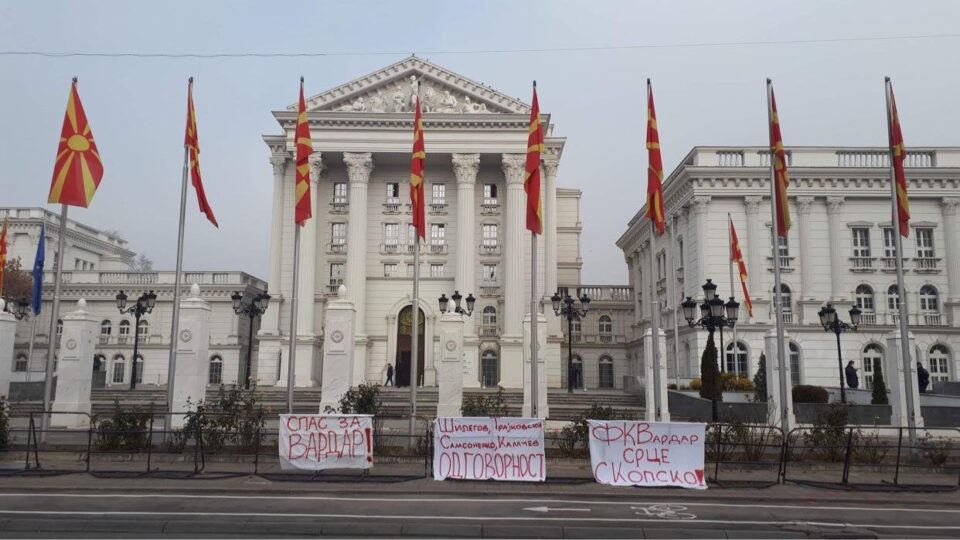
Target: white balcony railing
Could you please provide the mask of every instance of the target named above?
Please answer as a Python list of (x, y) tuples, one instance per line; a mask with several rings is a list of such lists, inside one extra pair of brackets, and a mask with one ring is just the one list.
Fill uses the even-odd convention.
[(444, 202), (434, 202), (430, 204), (430, 213), (435, 214), (447, 214), (447, 204)]
[(331, 203), (331, 213), (338, 214), (346, 214), (349, 210), (349, 203), (345, 200), (336, 200)]
[(395, 254), (401, 252), (401, 247), (399, 243), (395, 242), (390, 242), (381, 244), (380, 249), (381, 254)]
[(480, 249), (480, 254), (485, 255), (500, 255), (501, 251), (500, 246), (496, 244), (481, 244)]
[(498, 337), (498, 328), (491, 326), (482, 326), (480, 329), (480, 337)]
[(480, 285), (480, 294), (483, 296), (499, 296), (500, 292), (500, 286), (496, 284), (485, 283)]
[(871, 257), (850, 257), (851, 265), (851, 269), (854, 271), (872, 271), (874, 268), (874, 262), (875, 258)]
[(718, 167), (742, 167), (744, 163), (743, 151), (716, 151)]
[(384, 213), (395, 214), (400, 212), (401, 204), (400, 200), (395, 198), (388, 198), (384, 205)]
[(923, 321), (925, 325), (930, 326), (941, 326), (943, 323), (941, 314), (937, 313), (927, 313), (923, 315)]
[(327, 245), (327, 253), (345, 253), (347, 249), (347, 243), (344, 241), (335, 241)]
[(914, 259), (915, 271), (919, 273), (930, 273), (939, 271), (938, 267), (940, 259), (931, 257), (918, 257)]
[(447, 244), (429, 244), (429, 252), (432, 254), (443, 254), (447, 253)]
[(875, 313), (861, 313), (861, 325), (876, 325), (876, 321), (877, 321)]

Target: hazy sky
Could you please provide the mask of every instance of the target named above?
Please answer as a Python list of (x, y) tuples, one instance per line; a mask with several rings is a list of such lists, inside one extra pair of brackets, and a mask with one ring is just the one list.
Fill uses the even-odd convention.
[(653, 77), (665, 165), (668, 173), (693, 145), (753, 145), (766, 143), (764, 77), (773, 77), (786, 145), (881, 145), (886, 143), (882, 75), (893, 77), (907, 145), (958, 145), (960, 116), (957, 36), (921, 39), (720, 46), (716, 45), (552, 52), (442, 53), (446, 51), (694, 44), (956, 34), (960, 3), (947, 1), (736, 1), (669, 2), (611, 1), (350, 1), (326, 2), (256, 2), (0, 1), (0, 51), (199, 53), (284, 52), (374, 53), (305, 58), (163, 59), (0, 55), (0, 207), (45, 205), (70, 79), (79, 75), (81, 96), (105, 165), (105, 177), (89, 209), (71, 209), (71, 217), (100, 228), (121, 230), (135, 250), (151, 256), (160, 270), (174, 267), (187, 76), (194, 76), (205, 186), (221, 226), (217, 231), (204, 221), (190, 192), (185, 265), (189, 269), (244, 270), (267, 279), (272, 172), (261, 134), (280, 132), (270, 113), (295, 101), (299, 74), (306, 75), (308, 95), (318, 93), (394, 62), (413, 53), (528, 102), (530, 79), (537, 79), (542, 110), (553, 115), (555, 134), (568, 137), (558, 185), (582, 188), (584, 282), (598, 284), (627, 282), (622, 253), (613, 245), (645, 198), (643, 79)]

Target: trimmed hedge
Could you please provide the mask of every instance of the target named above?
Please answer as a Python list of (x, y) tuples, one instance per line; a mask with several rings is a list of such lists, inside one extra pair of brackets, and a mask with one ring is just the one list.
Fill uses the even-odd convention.
[(825, 404), (829, 402), (829, 393), (822, 387), (807, 385), (798, 385), (793, 387), (792, 391), (792, 395), (794, 403), (816, 403)]

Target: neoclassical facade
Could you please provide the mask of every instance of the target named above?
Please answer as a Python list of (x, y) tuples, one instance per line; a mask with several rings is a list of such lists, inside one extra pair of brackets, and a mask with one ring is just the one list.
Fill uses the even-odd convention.
[[(915, 337), (914, 357), (931, 372), (931, 380), (955, 380), (960, 366), (960, 148), (915, 148), (908, 150), (907, 171), (912, 219), (910, 237), (903, 240), (906, 291), (897, 293), (887, 152), (885, 148), (793, 147), (787, 151), (791, 181), (789, 199), (793, 226), (777, 250), (783, 270), (782, 291), (793, 383), (838, 386), (836, 338), (822, 329), (817, 313), (826, 302), (832, 302), (846, 321), (848, 310), (855, 304), (864, 312), (860, 330), (841, 336), (844, 364), (851, 359), (860, 370), (861, 387), (870, 385), (876, 364), (887, 361), (887, 336), (896, 329), (898, 302), (907, 302), (910, 331)], [(743, 305), (735, 339), (729, 330), (724, 334), (724, 369), (753, 376), (763, 345), (763, 336), (773, 325), (773, 266), (768, 149), (761, 147), (695, 147), (669, 176), (664, 187), (669, 234), (657, 239), (654, 270), (650, 264), (650, 227), (641, 208), (617, 243), (624, 253), (635, 298), (634, 336), (628, 347), (632, 367), (639, 370), (640, 332), (648, 328), (652, 306), (659, 305), (668, 345), (665, 357), (671, 377), (683, 381), (699, 376), (699, 358), (706, 341), (706, 331), (689, 329), (683, 319), (673, 320), (680, 297), (702, 298), (701, 284), (708, 278), (718, 285), (718, 294), (743, 300), (738, 276), (729, 272), (728, 214), (735, 222), (747, 265), (754, 313), (749, 318)], [(657, 304), (650, 299), (651, 279), (656, 290)]]
[[(459, 291), (464, 297), (472, 293), (477, 299), (474, 315), (467, 318), (465, 363), (478, 385), (522, 387), (523, 319), (528, 315), (531, 280), (530, 236), (524, 225), (524, 168), (530, 105), (416, 57), (412, 57), (307, 99), (307, 108), (314, 149), (310, 162), (314, 215), (302, 230), (299, 281), (296, 386), (311, 386), (319, 384), (325, 305), (341, 283), (357, 311), (354, 357), (359, 381), (384, 382), (387, 363), (397, 366), (400, 383), (406, 382), (410, 363), (417, 361), (424, 385), (436, 384), (438, 297)], [(266, 314), (259, 335), (260, 348), (256, 374), (259, 385), (285, 384), (293, 268), (293, 214), (295, 105), (274, 113), (283, 133), (265, 136), (274, 172), (270, 254), (270, 290), (279, 308)], [(559, 285), (578, 286), (581, 272), (579, 190), (557, 188), (557, 176), (565, 139), (554, 135), (550, 115), (543, 114), (547, 145), (543, 158), (544, 234), (538, 239), (536, 294), (545, 301), (548, 321), (548, 385), (558, 388), (566, 378), (559, 361), (560, 323), (549, 308), (549, 298)], [(410, 316), (412, 312), (413, 236), (409, 200), (409, 164), (412, 145), (413, 93), (420, 83), (427, 156), (425, 174), (427, 237), (420, 245), (421, 358), (410, 359)]]

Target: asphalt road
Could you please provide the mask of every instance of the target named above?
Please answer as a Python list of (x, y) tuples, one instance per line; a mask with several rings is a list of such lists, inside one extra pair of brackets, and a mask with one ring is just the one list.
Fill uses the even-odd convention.
[(663, 538), (950, 537), (960, 537), (960, 508), (954, 503), (917, 505), (864, 499), (864, 504), (828, 504), (812, 501), (758, 503), (719, 499), (637, 496), (622, 496), (602, 498), (550, 497), (519, 497), (506, 494), (467, 496), (460, 495), (370, 494), (343, 495), (291, 494), (211, 494), (188, 490), (159, 493), (142, 490), (118, 491), (61, 491), (44, 493), (30, 490), (0, 491), (0, 538), (207, 537), (384, 537)]

